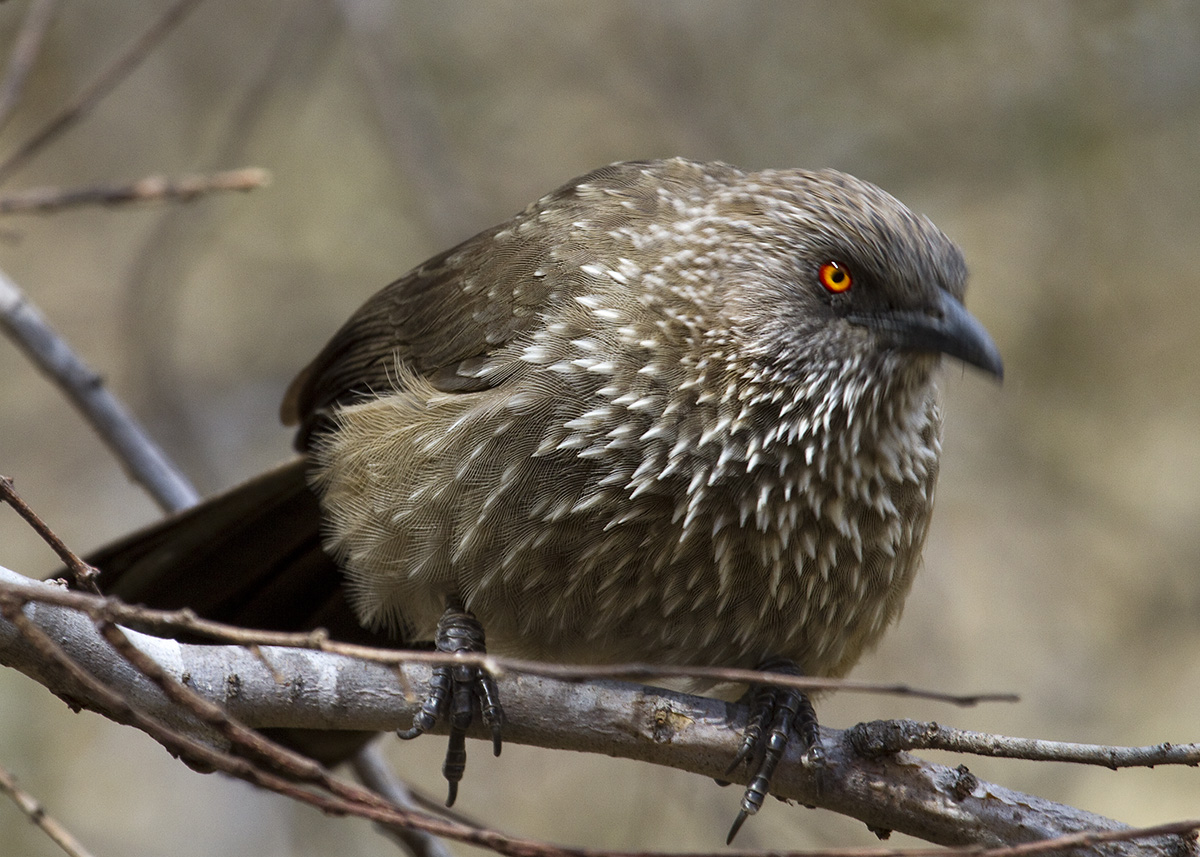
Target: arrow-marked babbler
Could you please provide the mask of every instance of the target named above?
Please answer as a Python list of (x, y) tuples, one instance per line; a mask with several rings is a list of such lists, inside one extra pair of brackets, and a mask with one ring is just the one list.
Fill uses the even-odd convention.
[[(483, 650), (496, 653), (580, 664), (628, 662), (772, 669), (818, 677), (843, 675), (896, 618), (920, 561), (938, 473), (941, 418), (935, 379), (943, 354), (1001, 376), (1001, 357), (985, 330), (962, 306), (966, 269), (959, 249), (931, 223), (873, 185), (835, 171), (744, 171), (725, 164), (669, 160), (613, 164), (570, 182), (508, 220), (427, 261), (365, 302), (291, 386), (282, 407), (283, 419), (298, 426), (298, 459), (96, 554), (104, 588), (129, 600), (167, 608), (188, 606), (211, 618), (264, 629), (328, 628), (335, 638), (403, 646), (435, 641), (443, 650)], [(739, 762), (749, 764), (749, 783), (734, 830), (760, 807), (789, 734), (811, 746), (818, 732), (810, 704), (799, 691), (759, 690)], [(469, 669), (439, 670), (410, 736), (446, 715), (453, 725), (446, 769), (453, 799), (464, 761), (463, 732), (475, 711), (490, 725), (498, 753), (503, 713), (494, 686)], [(353, 734), (340, 745), (309, 750), (330, 762), (363, 740)]]

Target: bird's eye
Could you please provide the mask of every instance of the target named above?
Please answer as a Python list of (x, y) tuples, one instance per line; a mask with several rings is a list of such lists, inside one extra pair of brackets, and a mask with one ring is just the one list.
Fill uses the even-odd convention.
[(831, 293), (839, 294), (848, 290), (852, 284), (852, 277), (847, 267), (842, 263), (835, 261), (828, 261), (821, 265), (818, 274), (819, 281), (825, 289)]

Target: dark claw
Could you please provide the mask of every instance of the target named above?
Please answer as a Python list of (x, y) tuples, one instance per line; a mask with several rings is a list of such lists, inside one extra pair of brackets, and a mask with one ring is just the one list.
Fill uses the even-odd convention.
[[(466, 665), (439, 666), (433, 670), (428, 693), (410, 728), (396, 731), (401, 739), (411, 739), (431, 730), (440, 719), (446, 718), (450, 726), (450, 737), (442, 772), (449, 785), (446, 806), (454, 805), (466, 765), (465, 734), (478, 710), (483, 723), (490, 727), (494, 754), (499, 756), (502, 744), (501, 736), (504, 717), (494, 679), (478, 668)], [(443, 653), (485, 652), (484, 632), (478, 621), (456, 601), (450, 601), (438, 624), (435, 642), (438, 651)]]
[(464, 774), (466, 761), (466, 756), (464, 734), (452, 728), (446, 755), (443, 766), (443, 774), (448, 784), (448, 795), (445, 806), (452, 807), (457, 798), (458, 786)]
[(480, 702), (482, 723), (490, 727), (493, 745), (494, 756), (500, 756), (502, 747), (501, 737), (503, 722), (503, 711), (499, 701), (499, 696), (493, 676), (479, 670), (477, 677), (475, 689)]
[(726, 844), (729, 846), (749, 815), (745, 810), (741, 810), (735, 819), (727, 836)]
[(449, 667), (436, 667), (433, 671), (430, 682), (430, 688), (420, 710), (414, 718), (412, 728), (405, 730), (397, 730), (398, 737), (406, 740), (414, 738), (432, 729), (445, 712), (452, 685), (452, 679)]
[(775, 688), (768, 686), (760, 686), (752, 690), (751, 718), (743, 734), (741, 745), (732, 762), (725, 772), (726, 777), (732, 773), (739, 765), (748, 760), (760, 745), (763, 729), (769, 724), (772, 714)]
[[(745, 761), (751, 765), (751, 775), (742, 799), (741, 809), (728, 834), (727, 845), (731, 842), (746, 820), (760, 810), (769, 791), (771, 777), (783, 756), (793, 733), (797, 735), (806, 751), (816, 744), (819, 734), (815, 712), (806, 694), (798, 690), (762, 685), (752, 689), (751, 716), (744, 733), (742, 744), (727, 774)], [(762, 665), (761, 670), (793, 675), (802, 675), (795, 663), (775, 660)]]

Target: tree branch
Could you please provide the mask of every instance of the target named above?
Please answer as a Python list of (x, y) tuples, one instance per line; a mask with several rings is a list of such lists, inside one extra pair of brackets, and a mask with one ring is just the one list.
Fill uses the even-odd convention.
[(0, 85), (0, 130), (6, 125), (21, 97), (29, 73), (41, 52), (41, 46), (57, 5), (57, 0), (33, 0), (28, 9), (10, 54), (3, 81)]
[(111, 64), (103, 70), (76, 98), (53, 117), (6, 159), (0, 163), (0, 182), (7, 180), (12, 173), (50, 142), (59, 137), (89, 113), (108, 93), (131, 73), (149, 54), (202, 0), (177, 0)]
[(266, 631), (234, 626), (198, 617), (191, 609), (159, 610), (124, 603), (115, 597), (97, 597), (65, 589), (47, 589), (18, 575), (7, 581), (0, 575), (0, 586), (18, 597), (86, 612), (96, 620), (123, 623), (157, 637), (203, 637), (211, 641), (241, 645), (261, 660), (263, 646), (312, 649), (392, 667), (406, 664), (422, 664), (429, 667), (460, 664), (476, 665), (496, 678), (513, 672), (567, 681), (585, 681), (599, 678), (624, 680), (699, 679), (714, 683), (752, 683), (805, 690), (835, 690), (907, 696), (932, 700), (960, 706), (972, 706), (984, 701), (1015, 701), (1014, 695), (1001, 693), (958, 695), (937, 692), (902, 684), (880, 684), (837, 678), (822, 678), (726, 667), (660, 665), (644, 663), (574, 665), (468, 652), (448, 653), (380, 648), (332, 640), (324, 629), (302, 632)]
[(79, 358), (54, 330), (42, 314), (7, 275), (0, 271), (0, 325), (42, 372), (63, 389), (69, 401), (77, 407), (100, 437), (111, 449), (133, 479), (146, 488), (164, 510), (171, 511), (188, 507), (198, 501), (196, 492), (155, 443), (145, 433), (118, 399), (102, 384), (100, 376)]
[(262, 187), (269, 183), (270, 177), (266, 170), (251, 167), (206, 174), (188, 175), (172, 178), (160, 175), (149, 176), (132, 183), (99, 185), (91, 187), (66, 189), (57, 187), (35, 188), (0, 197), (0, 215), (17, 214), (45, 214), (79, 206), (172, 201), (189, 201), (206, 194), (224, 191), (248, 191)]
[[(1091, 831), (1121, 832), (1128, 829), (1113, 820), (978, 780), (967, 771), (928, 763), (903, 753), (864, 760), (843, 731), (824, 728), (818, 751), (804, 758), (791, 751), (777, 772), (772, 789), (777, 796), (849, 815), (878, 830), (898, 830), (944, 845), (1002, 846)], [(389, 731), (408, 724), (418, 707), (416, 691), (429, 680), (429, 665), (411, 662), (395, 667), (320, 651), (265, 646), (257, 654), (244, 647), (189, 645), (125, 630), (131, 644), (171, 677), (246, 726)], [(507, 673), (500, 678), (509, 719), (504, 737), (512, 742), (605, 754), (675, 767), (708, 777), (725, 778), (724, 768), (735, 753), (747, 711), (740, 705), (610, 681), (575, 682)], [(228, 730), (197, 717), (111, 647), (84, 613), (52, 604), (30, 602), (19, 608), (19, 615), (61, 645), (64, 652), (142, 716), (163, 722), (220, 753), (234, 746)], [(10, 620), (0, 622), (0, 662), (19, 668), (74, 704), (112, 714), (109, 704), (80, 694), (79, 680), (64, 680)], [(1179, 856), (1189, 848), (1178, 836), (1090, 846), (1089, 854)], [(54, 588), (0, 570), (8, 611), (40, 586), (53, 597)]]
[(928, 723), (908, 720), (862, 722), (848, 731), (848, 738), (859, 753), (865, 756), (889, 755), (901, 751), (917, 749), (933, 749), (984, 756), (1021, 759), (1033, 761), (1052, 761), (1103, 766), (1114, 770), (1125, 767), (1150, 767), (1169, 764), (1200, 765), (1200, 744), (1177, 744), (1165, 743), (1144, 747), (1122, 747), (1010, 737), (962, 730), (932, 722)]
[[(357, 779), (367, 787), (384, 796), (396, 806), (415, 811), (419, 809), (408, 786), (398, 778), (377, 751), (375, 745), (369, 745), (355, 754), (351, 762)], [(379, 823), (379, 829), (385, 835), (390, 837), (416, 857), (453, 857), (441, 841), (425, 832), (410, 829), (402, 826)]]
[(77, 838), (58, 821), (49, 815), (38, 800), (18, 787), (16, 781), (6, 769), (0, 766), (0, 793), (7, 794), (10, 798), (24, 814), (70, 857), (92, 857), (90, 853)]

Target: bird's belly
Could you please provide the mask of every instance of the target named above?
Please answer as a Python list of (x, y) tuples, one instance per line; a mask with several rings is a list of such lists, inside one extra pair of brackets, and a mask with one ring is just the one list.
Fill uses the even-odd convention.
[[(411, 640), (429, 640), (449, 596), (457, 597), (482, 621), (491, 651), (563, 662), (596, 663), (636, 662), (753, 667), (770, 658), (789, 658), (811, 675), (840, 675), (877, 639), (898, 611), (918, 562), (930, 510), (935, 467), (921, 464), (930, 456), (890, 468), (895, 477), (864, 476), (856, 462), (855, 484), (830, 470), (816, 475), (800, 455), (791, 470), (776, 467), (769, 504), (764, 502), (763, 468), (728, 478), (698, 479), (697, 470), (660, 468), (653, 479), (637, 479), (650, 453), (625, 458), (608, 452), (603, 434), (590, 447), (575, 445), (572, 434), (507, 431), (503, 412), (450, 399), (421, 402), (399, 395), (346, 410), (328, 446), (317, 483), (330, 519), (327, 544), (349, 574), (352, 601), (365, 624), (394, 627)], [(380, 424), (391, 427), (381, 443)]]
[[(915, 571), (917, 551), (905, 548), (919, 542), (924, 533), (902, 533), (906, 545), (868, 548), (860, 562), (845, 544), (825, 549), (827, 557), (843, 556), (827, 566), (817, 559), (764, 561), (753, 554), (761, 552), (764, 534), (751, 531), (732, 535), (721, 551), (741, 553), (744, 561), (725, 567), (711, 554), (696, 551), (664, 566), (654, 562), (664, 552), (643, 548), (632, 563), (627, 553), (597, 558), (557, 559), (535, 571), (528, 567), (512, 581), (466, 588), (467, 603), (487, 630), (490, 651), (554, 661), (578, 663), (646, 662), (676, 665), (715, 665), (752, 668), (771, 658), (790, 658), (811, 675), (842, 675), (882, 634), (900, 607)], [(838, 535), (828, 535), (817, 544), (840, 542)]]

